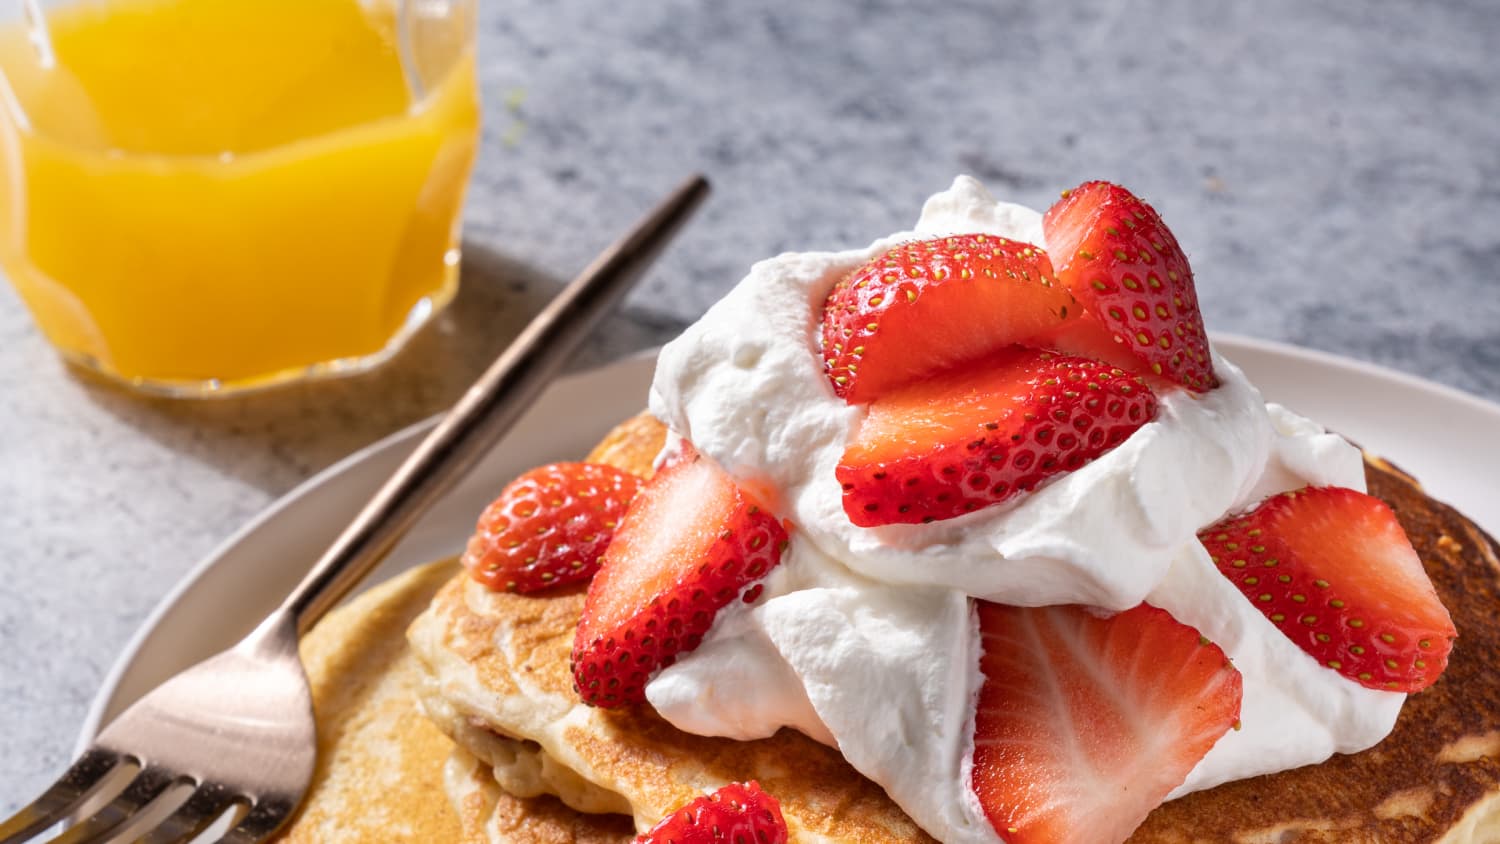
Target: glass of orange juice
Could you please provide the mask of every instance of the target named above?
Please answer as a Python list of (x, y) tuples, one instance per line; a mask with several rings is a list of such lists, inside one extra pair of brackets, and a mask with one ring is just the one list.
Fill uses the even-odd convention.
[(456, 290), (460, 214), (479, 132), (474, 57), (474, 0), (0, 0), (0, 71), (0, 264), (48, 338), (68, 361), (145, 391), (176, 396), (201, 396), (368, 368), (392, 354)]

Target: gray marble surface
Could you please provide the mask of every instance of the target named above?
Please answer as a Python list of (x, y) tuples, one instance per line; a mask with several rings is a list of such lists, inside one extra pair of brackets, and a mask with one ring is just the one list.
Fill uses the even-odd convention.
[(663, 340), (729, 288), (752, 261), (785, 249), (846, 247), (910, 225), (923, 198), (968, 171), (1001, 196), (1044, 207), (1060, 189), (1096, 176), (1127, 184), (1158, 207), (1191, 255), (1208, 326), (1367, 359), (1500, 401), (1500, 51), (1500, 8), (1491, 0), (1347, 3), (1087, 0), (1080, 2), (604, 2), (484, 2), (480, 39), (487, 136), (469, 200), (463, 292), (455, 306), (392, 365), (370, 376), (203, 404), (141, 399), (75, 376), (57, 362), (8, 286), (0, 285), (0, 813), (29, 798), (63, 767), (88, 702), (119, 649), (159, 597), (222, 538), (292, 486), (346, 453), (444, 407), (554, 289), (687, 170), (701, 167), (717, 184), (713, 202), (579, 362), (598, 362)]

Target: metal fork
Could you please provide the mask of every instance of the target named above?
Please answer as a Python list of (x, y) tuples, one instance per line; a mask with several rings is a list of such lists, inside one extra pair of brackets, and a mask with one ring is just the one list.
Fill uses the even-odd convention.
[(309, 787), (316, 755), (315, 724), (307, 680), (298, 655), (298, 639), (374, 567), (440, 495), (452, 486), (522, 414), (598, 320), (630, 289), (708, 193), (707, 181), (694, 175), (591, 264), (552, 301), (509, 346), (365, 506), (280, 607), (236, 646), (172, 678), (126, 710), (43, 796), (0, 825), (0, 844), (30, 841), (70, 818), (80, 819), (52, 841), (144, 840), (151, 844), (190, 841), (232, 811), (231, 827), (219, 841), (244, 844), (266, 840), (290, 817)]

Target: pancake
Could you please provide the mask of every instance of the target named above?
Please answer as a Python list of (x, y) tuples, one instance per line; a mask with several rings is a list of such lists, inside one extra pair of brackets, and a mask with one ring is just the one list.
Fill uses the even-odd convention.
[[(681, 805), (728, 782), (754, 778), (781, 801), (782, 813), (802, 841), (928, 841), (877, 786), (860, 776), (833, 750), (789, 729), (753, 743), (698, 736), (676, 730), (647, 707), (608, 711), (584, 705), (574, 692), (568, 659), (585, 589), (541, 597), (492, 592), (466, 578), (456, 579), (438, 592), (431, 611), (418, 618), (408, 635), (436, 680), (423, 701), (436, 723), (472, 751), (480, 743), (464, 737), (473, 728), (538, 744), (547, 757), (601, 789), (624, 797), (620, 809), (629, 809), (640, 829), (648, 828)], [(580, 809), (577, 791), (560, 790), (564, 802)], [(476, 755), (485, 759), (489, 752), (480, 746)]]
[[(448, 766), (454, 802), (465, 821), (465, 840), (520, 842), (567, 840), (565, 826), (581, 822), (580, 814), (612, 810), (634, 816), (616, 835), (628, 841), (631, 827), (648, 828), (681, 805), (728, 782), (754, 778), (780, 799), (783, 814), (801, 841), (932, 841), (871, 782), (861, 776), (835, 751), (789, 729), (756, 743), (701, 737), (677, 731), (647, 707), (621, 712), (586, 707), (575, 694), (568, 658), (587, 585), (534, 595), (493, 592), (461, 575), (444, 586), (407, 634), (430, 675), (422, 695), (425, 710), (463, 749)], [(665, 427), (644, 413), (614, 429), (586, 459), (648, 476), (665, 439)], [(546, 793), (560, 798), (526, 826), (498, 816), (515, 814), (518, 806), (503, 797), (534, 799)], [(474, 810), (496, 799), (500, 799), (488, 818)], [(606, 827), (589, 827), (590, 835), (608, 836)]]
[(451, 560), (419, 567), (381, 584), (333, 611), (302, 640), (300, 649), (311, 687), (318, 734), (318, 759), (308, 797), (278, 840), (295, 844), (356, 841), (435, 842), (459, 840), (463, 829), (448, 803), (442, 768), (454, 746), (415, 705), (424, 672), (406, 645), (404, 631), (442, 585), (453, 580), (459, 568)]
[[(879, 789), (848, 766), (837, 752), (785, 728), (770, 739), (743, 742), (690, 735), (674, 729), (647, 707), (616, 711), (586, 707), (573, 692), (568, 657), (585, 590), (580, 588), (534, 596), (494, 593), (461, 576), (444, 586), (408, 633), (429, 676), (422, 698), (439, 726), (465, 746), (449, 765), (465, 772), (450, 791), (462, 810), (465, 841), (543, 842), (563, 840), (614, 794), (642, 830), (690, 799), (730, 781), (755, 779), (779, 798), (796, 841), (931, 841)], [(1372, 749), (1302, 768), (1225, 785), (1159, 806), (1132, 838), (1131, 842), (1443, 842), (1450, 844), (1500, 842), (1500, 625), (1500, 545), (1460, 514), (1425, 495), (1414, 479), (1382, 460), (1366, 460), (1370, 492), (1392, 504), (1459, 630), (1447, 672), (1433, 687), (1409, 698), (1391, 736)], [(593, 458), (627, 455), (621, 467), (639, 470), (656, 448), (630, 445), (638, 436), (660, 445), (660, 425), (639, 416), (608, 437)], [(558, 787), (514, 773), (521, 756), (534, 768), (569, 769), (586, 783)], [(515, 820), (542, 791), (560, 795), (558, 802), (539, 804), (528, 825)], [(629, 832), (588, 828), (598, 841), (627, 841)], [(487, 773), (486, 756), (497, 762)]]
[(624, 815), (578, 812), (549, 794), (529, 798), (516, 797), (497, 783), (489, 766), (460, 748), (455, 748), (443, 774), (463, 832), (461, 838), (448, 839), (466, 844), (485, 844), (489, 842), (531, 842), (535, 844), (627, 844), (635, 837), (632, 821)]

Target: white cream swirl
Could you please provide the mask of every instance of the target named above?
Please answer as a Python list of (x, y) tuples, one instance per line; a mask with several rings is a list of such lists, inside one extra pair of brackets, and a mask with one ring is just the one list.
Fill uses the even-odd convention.
[(701, 646), (653, 679), (646, 694), (663, 717), (689, 732), (750, 740), (787, 725), (839, 748), (851, 765), (878, 783), (923, 827), (944, 842), (998, 841), (967, 785), (980, 647), (969, 597), (1019, 605), (1078, 603), (1123, 610), (1146, 599), (1220, 643), (1244, 676), (1243, 729), (1223, 738), (1174, 794), (1296, 766), (1372, 745), (1389, 732), (1405, 696), (1365, 689), (1322, 667), (1284, 637), (1215, 570), (1194, 538), (1198, 529), (1270, 493), (1315, 482), (1364, 489), (1360, 455), (1347, 442), (1263, 399), (1235, 365), (1215, 355), (1221, 387), (1203, 396), (1176, 390), (1161, 397), (1159, 414), (1114, 451), (1026, 496), (946, 522), (865, 529), (847, 521), (834, 469), (863, 410), (836, 398), (823, 375), (817, 341), (822, 303), (838, 278), (903, 240), (979, 232), (1042, 244), (1039, 213), (993, 200), (977, 181), (961, 176), (948, 191), (930, 198), (914, 231), (891, 236), (857, 251), (787, 254), (755, 264), (747, 278), (662, 352), (651, 392), (651, 411), (743, 482), (776, 499), (765, 502), (793, 522), (792, 544), (757, 605), (724, 611)]

